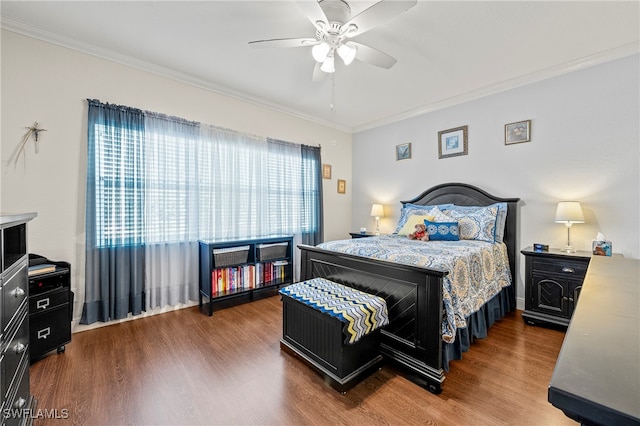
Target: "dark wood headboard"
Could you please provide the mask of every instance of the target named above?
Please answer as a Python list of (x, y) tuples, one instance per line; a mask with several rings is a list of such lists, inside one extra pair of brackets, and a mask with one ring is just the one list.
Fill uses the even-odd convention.
[(512, 276), (513, 282), (509, 296), (512, 309), (515, 309), (516, 285), (517, 262), (519, 250), (517, 240), (517, 204), (520, 198), (503, 198), (492, 195), (481, 189), (471, 185), (462, 183), (446, 183), (432, 187), (413, 199), (406, 201), (401, 201), (402, 204), (410, 203), (420, 205), (446, 204), (450, 203), (462, 206), (485, 206), (500, 202), (507, 203), (507, 214), (504, 235), (504, 242), (507, 247), (510, 268)]

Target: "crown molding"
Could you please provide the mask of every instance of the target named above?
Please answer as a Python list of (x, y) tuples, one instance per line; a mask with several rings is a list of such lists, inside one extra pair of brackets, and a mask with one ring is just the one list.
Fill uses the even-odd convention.
[(469, 92), (404, 112), (404, 113), (367, 123), (353, 128), (353, 134), (357, 133), (436, 111), (464, 103), (512, 89), (573, 72), (640, 53), (640, 42), (633, 42), (618, 47), (556, 66), (551, 67), (491, 85)]
[(351, 134), (353, 133), (353, 129), (336, 123), (314, 117), (269, 101), (205, 81), (175, 70), (157, 65), (107, 49), (103, 49), (96, 46), (46, 31), (40, 28), (0, 15), (0, 29), (9, 31), (86, 54), (153, 74), (197, 87), (214, 93), (278, 112)]
[(3, 15), (0, 18), (0, 28), (23, 35), (113, 62), (151, 73), (228, 97), (330, 128), (351, 134), (361, 132), (457, 105), (526, 85), (640, 53), (640, 42), (634, 42), (579, 59), (524, 75), (413, 109), (400, 114), (373, 121), (354, 127), (349, 127), (308, 115), (272, 102), (202, 80), (184, 73), (150, 63), (107, 49), (102, 49), (90, 44), (58, 35), (7, 17)]

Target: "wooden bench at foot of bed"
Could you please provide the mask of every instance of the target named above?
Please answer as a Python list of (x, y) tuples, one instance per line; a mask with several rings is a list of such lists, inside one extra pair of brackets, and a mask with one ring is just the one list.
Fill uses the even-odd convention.
[[(327, 380), (332, 387), (340, 392), (345, 392), (378, 368), (383, 360), (380, 350), (380, 327), (388, 322), (385, 302), (381, 299), (363, 292), (358, 301), (348, 298), (349, 311), (344, 311), (339, 304), (346, 299), (344, 294), (324, 293), (305, 282), (301, 282), (280, 290), (283, 304), (283, 337), (280, 342), (281, 349), (299, 357)], [(377, 299), (378, 305), (384, 307), (383, 320), (380, 324), (374, 317), (379, 310), (370, 304), (372, 299)], [(322, 279), (318, 279), (324, 284), (352, 293), (356, 290)], [(287, 291), (296, 287), (308, 289), (303, 296)], [(360, 316), (361, 321), (349, 322), (344, 317), (352, 318), (354, 313)]]

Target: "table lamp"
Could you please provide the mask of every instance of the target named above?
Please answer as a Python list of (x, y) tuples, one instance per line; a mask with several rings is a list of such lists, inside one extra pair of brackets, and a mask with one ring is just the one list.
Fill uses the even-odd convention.
[(564, 223), (567, 228), (567, 244), (563, 251), (569, 253), (576, 252), (571, 245), (570, 234), (570, 230), (573, 223), (584, 223), (584, 215), (580, 203), (576, 201), (563, 201), (558, 203), (556, 212), (555, 221), (557, 223)]
[(380, 235), (379, 224), (379, 219), (384, 216), (384, 214), (383, 205), (379, 204), (373, 204), (372, 206), (370, 215), (376, 219), (376, 228), (375, 235)]

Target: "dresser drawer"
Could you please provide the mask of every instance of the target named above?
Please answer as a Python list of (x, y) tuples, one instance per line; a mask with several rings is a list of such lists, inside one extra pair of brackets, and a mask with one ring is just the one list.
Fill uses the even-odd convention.
[(27, 297), (27, 267), (25, 262), (23, 267), (19, 268), (14, 274), (4, 281), (2, 295), (3, 300), (2, 301), (3, 306), (2, 311), (2, 325), (3, 335), (6, 335), (10, 323), (17, 313), (19, 308), (26, 299)]
[(586, 271), (588, 267), (588, 262), (584, 262), (562, 259), (533, 259), (532, 264), (532, 272), (535, 273), (545, 272), (563, 275), (568, 278), (573, 277), (577, 279), (583, 279), (586, 274)]
[(6, 400), (5, 411), (2, 412), (5, 421), (4, 426), (8, 426), (30, 424), (29, 419), (31, 412), (35, 407), (32, 404), (32, 399), (30, 395), (29, 376), (29, 361), (25, 359), (19, 366), (19, 370), (12, 387)]
[[(29, 346), (29, 323), (26, 310), (22, 310), (19, 319), (21, 321), (19, 327), (15, 328), (15, 333), (11, 336), (8, 345), (4, 348), (2, 362), (2, 369), (4, 385), (4, 389), (8, 391), (16, 373), (21, 361), (27, 358)], [(3, 396), (6, 397), (5, 393)]]
[(45, 312), (51, 309), (67, 304), (69, 301), (69, 289), (64, 287), (60, 287), (55, 289), (37, 294), (32, 294), (29, 299), (29, 311), (31, 315), (42, 312)]

